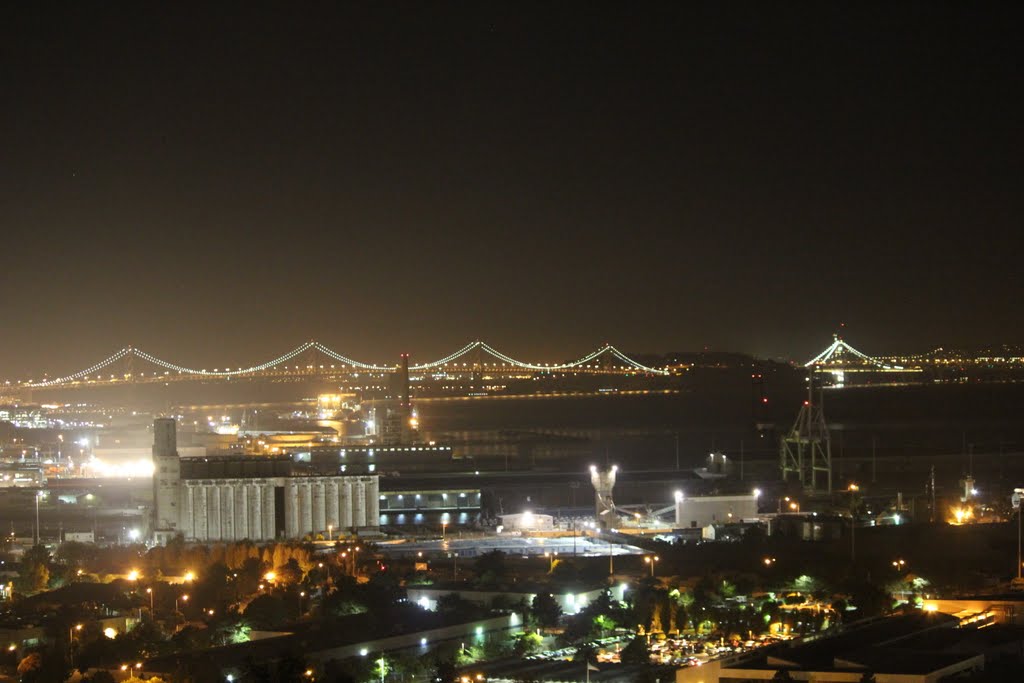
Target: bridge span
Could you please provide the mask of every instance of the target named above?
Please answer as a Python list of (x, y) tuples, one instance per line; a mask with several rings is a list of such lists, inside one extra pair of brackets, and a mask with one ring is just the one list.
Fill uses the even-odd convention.
[[(379, 376), (397, 371), (400, 366), (361, 362), (338, 353), (312, 339), (271, 360), (247, 367), (206, 369), (194, 368), (167, 361), (136, 347), (127, 346), (91, 366), (66, 375), (6, 383), (9, 389), (70, 388), (106, 386), (124, 384), (251, 379), (326, 379), (364, 375)], [(441, 359), (409, 366), (410, 372), (418, 376), (481, 376), (524, 377), (548, 374), (637, 375), (663, 376), (670, 374), (669, 370), (647, 366), (629, 357), (611, 344), (606, 344), (576, 360), (559, 363), (531, 363), (518, 360), (499, 351), (483, 341), (473, 341)]]

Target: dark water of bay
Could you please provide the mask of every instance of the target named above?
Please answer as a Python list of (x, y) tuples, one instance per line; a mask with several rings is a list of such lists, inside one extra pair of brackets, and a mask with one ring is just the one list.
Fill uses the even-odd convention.
[[(472, 400), (418, 402), (418, 412), (430, 438), (451, 442), (477, 457), (514, 458), (510, 467), (523, 466), (524, 440), (533, 440), (528, 453), (533, 467), (558, 460), (573, 468), (589, 460), (614, 462), (637, 469), (674, 469), (678, 453), (680, 468), (703, 466), (710, 450), (722, 450), (735, 460), (742, 452), (749, 474), (766, 477), (777, 473), (779, 437), (790, 428), (806, 395), (796, 387), (770, 394), (766, 407), (747, 383), (737, 383), (670, 394)], [(832, 432), (834, 467), (838, 478), (887, 477), (909, 476), (921, 478), (930, 466), (936, 465), (939, 482), (953, 487), (957, 478), (969, 471), (982, 480), (1005, 483), (1023, 474), (1024, 432), (1024, 383), (826, 389), (823, 407)], [(562, 441), (544, 441), (544, 435), (561, 435)]]

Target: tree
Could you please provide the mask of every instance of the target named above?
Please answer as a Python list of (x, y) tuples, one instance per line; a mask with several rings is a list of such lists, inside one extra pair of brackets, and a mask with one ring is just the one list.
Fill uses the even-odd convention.
[(580, 578), (579, 570), (576, 564), (568, 560), (558, 559), (555, 563), (550, 573), (553, 581), (557, 583), (570, 583), (578, 581)]
[(17, 672), (22, 678), (22, 680), (26, 680), (26, 678), (33, 677), (37, 671), (42, 667), (42, 657), (37, 653), (30, 653), (20, 661), (17, 668)]
[(453, 683), (457, 677), (457, 671), (454, 659), (450, 658), (439, 658), (435, 662), (434, 673), (434, 683)]
[(101, 669), (97, 671), (88, 679), (89, 683), (115, 683), (114, 676), (106, 670)]
[(613, 630), (617, 625), (614, 619), (604, 614), (599, 614), (593, 618), (593, 624), (595, 629), (597, 630), (600, 637), (604, 637), (608, 631)]
[(384, 680), (387, 675), (391, 671), (391, 667), (386, 657), (382, 655), (374, 659), (373, 673), (376, 680)]
[(586, 643), (577, 647), (573, 657), (573, 662), (586, 662), (588, 664), (594, 660), (597, 653), (593, 645)]
[(438, 597), (436, 611), (444, 616), (451, 623), (463, 622), (475, 619), (481, 617), (482, 608), (475, 603), (469, 601), (462, 598), (456, 592)]
[(783, 682), (794, 681), (788, 670), (780, 669), (773, 676), (771, 680), (774, 681), (785, 681)]
[(250, 602), (244, 613), (246, 620), (259, 629), (272, 629), (279, 628), (287, 621), (289, 612), (283, 600), (276, 596), (264, 594), (257, 597)]
[(263, 661), (257, 661), (251, 657), (247, 657), (243, 665), (244, 675), (244, 680), (254, 683), (271, 683), (272, 679), (269, 665)]
[(532, 604), (532, 613), (538, 624), (543, 627), (556, 627), (563, 612), (551, 593), (542, 593), (537, 594), (534, 598)]
[(620, 653), (622, 663), (627, 664), (641, 664), (649, 662), (649, 655), (647, 643), (645, 638), (641, 636), (636, 636)]
[(477, 558), (474, 564), (474, 571), (479, 578), (489, 573), (496, 581), (504, 578), (508, 571), (505, 553), (499, 550), (495, 550), (481, 555)]
[(49, 553), (43, 545), (37, 545), (26, 551), (22, 560), (19, 575), (19, 590), (29, 593), (36, 593), (47, 589), (50, 579), (50, 574), (48, 565), (50, 558)]
[(857, 619), (885, 615), (891, 610), (892, 604), (891, 597), (882, 589), (876, 585), (867, 581), (857, 581), (850, 586), (848, 592), (851, 597), (851, 602), (857, 609)]
[(539, 651), (542, 647), (543, 641), (542, 637), (534, 631), (526, 631), (517, 638), (514, 649), (514, 653), (518, 656), (522, 657)]
[(277, 580), (281, 583), (291, 585), (298, 584), (303, 579), (303, 572), (296, 558), (292, 557), (283, 564), (279, 566), (274, 570), (277, 575)]
[(290, 652), (277, 662), (275, 669), (275, 674), (274, 679), (275, 683), (299, 683), (307, 679), (305, 673), (307, 670), (307, 666), (304, 660), (300, 657)]

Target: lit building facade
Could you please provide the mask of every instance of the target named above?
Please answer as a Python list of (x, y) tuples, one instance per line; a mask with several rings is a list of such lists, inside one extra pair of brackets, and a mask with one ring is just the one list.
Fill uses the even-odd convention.
[(245, 540), (264, 541), (343, 533), (349, 530), (376, 530), (379, 526), (379, 480), (376, 474), (346, 475), (312, 475), (295, 473), (290, 458), (215, 457), (180, 459), (174, 445), (174, 421), (163, 419), (154, 424), (154, 541), (163, 544), (180, 533), (188, 541), (212, 542)]

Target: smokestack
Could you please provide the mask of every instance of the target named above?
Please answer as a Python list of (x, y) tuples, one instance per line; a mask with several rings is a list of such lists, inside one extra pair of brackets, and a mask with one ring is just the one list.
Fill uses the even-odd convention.
[(177, 457), (176, 438), (176, 420), (169, 418), (158, 418), (154, 420), (154, 434), (153, 457)]
[(176, 441), (176, 420), (167, 418), (156, 418), (153, 423), (154, 439), (152, 452), (154, 468), (153, 480), (152, 539), (162, 545), (177, 534), (180, 527), (181, 498), (180, 477), (180, 463)]

